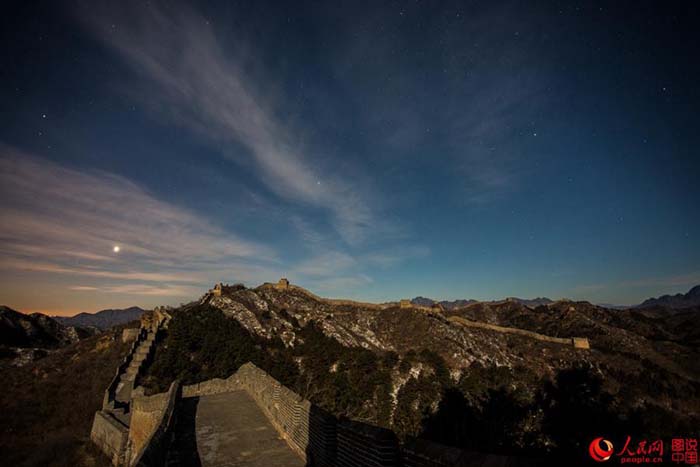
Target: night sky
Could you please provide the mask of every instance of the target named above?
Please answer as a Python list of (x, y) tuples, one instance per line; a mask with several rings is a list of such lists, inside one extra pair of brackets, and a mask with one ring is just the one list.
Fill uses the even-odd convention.
[(211, 3), (4, 1), (0, 36), (0, 303), (22, 310), (65, 314), (132, 305), (176, 304), (194, 299), (218, 281), (254, 285), (283, 276), (322, 295), (380, 301), (411, 297), (498, 299), (508, 296), (586, 299), (596, 303), (634, 304), (650, 296), (685, 291), (700, 282), (700, 122), (700, 5), (696, 2), (238, 2)]

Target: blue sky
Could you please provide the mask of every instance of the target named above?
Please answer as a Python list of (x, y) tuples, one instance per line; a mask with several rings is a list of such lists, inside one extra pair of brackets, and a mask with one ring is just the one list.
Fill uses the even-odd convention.
[(603, 3), (541, 5), (495, 2), (477, 6), (446, 2), (360, 3), (220, 2), (195, 5), (127, 2), (111, 5), (15, 2), (3, 21), (2, 105), (0, 109), (0, 302), (24, 310), (66, 313), (129, 305), (175, 304), (193, 299), (217, 281), (256, 284), (283, 276), (322, 295), (381, 301), (421, 295), (437, 298), (565, 297), (631, 305), (653, 295), (683, 291), (700, 282), (698, 155), (698, 39), (691, 6), (643, 3), (633, 9)]

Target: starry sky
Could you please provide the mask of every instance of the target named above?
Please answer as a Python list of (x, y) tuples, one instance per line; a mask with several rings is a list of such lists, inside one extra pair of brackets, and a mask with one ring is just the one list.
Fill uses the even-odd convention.
[(635, 304), (650, 296), (685, 291), (700, 282), (699, 149), (700, 18), (698, 2), (362, 2), (273, 2), (269, 1), (199, 3), (40, 1), (6, 1), (0, 21), (0, 303), (22, 310), (62, 314), (133, 305), (179, 304), (196, 298), (217, 281), (254, 285), (284, 277), (321, 295), (379, 301), (411, 297), (498, 299), (508, 296), (586, 299), (596, 303)]

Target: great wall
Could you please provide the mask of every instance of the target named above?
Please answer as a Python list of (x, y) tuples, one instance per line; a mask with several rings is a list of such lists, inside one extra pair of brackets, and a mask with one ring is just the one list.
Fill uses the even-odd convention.
[[(160, 307), (143, 315), (140, 329), (124, 329), (123, 340), (134, 339), (131, 348), (105, 392), (102, 409), (95, 413), (90, 439), (118, 466), (156, 466), (191, 465), (192, 456), (199, 456), (196, 465), (288, 466), (391, 467), (425, 467), (512, 464), (510, 458), (465, 451), (418, 439), (410, 439), (403, 443), (389, 430), (357, 421), (336, 418), (286, 387), (250, 362), (243, 365), (227, 379), (214, 379), (186, 386), (175, 380), (167, 392), (146, 396), (138, 381), (153, 354), (157, 340), (172, 318), (167, 309)], [(459, 325), (521, 335), (542, 341), (575, 346), (579, 349), (590, 349), (586, 338), (557, 338), (520, 329), (503, 327), (452, 316), (449, 320)], [(278, 284), (265, 284), (283, 290), (293, 288), (326, 303), (364, 305), (353, 301), (323, 299), (282, 279)], [(428, 312), (436, 312), (435, 307), (417, 307), (403, 301), (373, 306), (373, 310), (397, 305), (403, 308), (420, 308)], [(221, 294), (226, 287), (218, 283), (208, 294)]]

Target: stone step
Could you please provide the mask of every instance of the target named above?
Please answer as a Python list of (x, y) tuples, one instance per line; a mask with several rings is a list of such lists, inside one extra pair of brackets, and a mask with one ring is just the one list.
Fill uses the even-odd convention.
[(140, 367), (144, 359), (142, 358), (143, 359), (136, 360), (132, 360), (127, 368), (136, 368)]
[(145, 360), (147, 356), (145, 355), (140, 354), (136, 354), (132, 359), (130, 364), (136, 363), (140, 363), (139, 364)]

